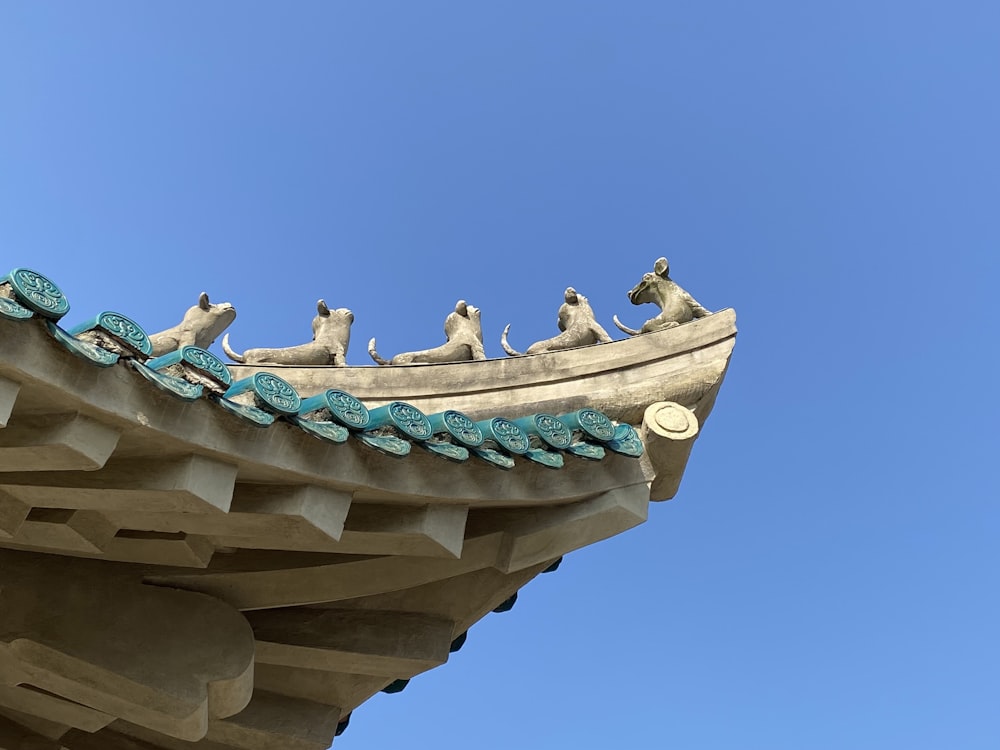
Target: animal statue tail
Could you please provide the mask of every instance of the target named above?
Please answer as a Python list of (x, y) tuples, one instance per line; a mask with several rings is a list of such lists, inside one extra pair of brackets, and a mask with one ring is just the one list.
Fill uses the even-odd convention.
[(226, 355), (232, 360), (239, 363), (245, 363), (245, 358), (243, 355), (239, 354), (232, 349), (229, 344), (229, 333), (227, 332), (224, 336), (222, 343), (222, 347)]
[(614, 315), (613, 320), (615, 324), (620, 330), (629, 335), (632, 336), (640, 335), (642, 332), (641, 330), (631, 329), (622, 324), (616, 315)]
[(368, 347), (368, 353), (377, 364), (382, 365), (391, 365), (391, 362), (380, 356), (376, 350), (376, 339), (373, 337), (370, 341)]
[(501, 345), (505, 352), (510, 356), (524, 356), (524, 353), (514, 350), (509, 344), (507, 339), (510, 327), (511, 324), (507, 324), (502, 333), (501, 340)]

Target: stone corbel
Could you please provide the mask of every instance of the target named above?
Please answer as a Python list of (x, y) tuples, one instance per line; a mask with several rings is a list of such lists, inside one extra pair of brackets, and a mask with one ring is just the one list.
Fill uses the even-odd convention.
[[(188, 592), (152, 587), (109, 574), (103, 564), (80, 560), (67, 567), (52, 556), (0, 551), (0, 684), (8, 691), (17, 686), (30, 686), (44, 698), (61, 699), (81, 707), (74, 716), (66, 715), (65, 724), (80, 726), (84, 719), (96, 721), (103, 713), (179, 739), (196, 742), (207, 734), (210, 719), (223, 718), (240, 712), (250, 700), (253, 687), (253, 633), (242, 614), (216, 599)], [(25, 692), (25, 700), (36, 694)]]

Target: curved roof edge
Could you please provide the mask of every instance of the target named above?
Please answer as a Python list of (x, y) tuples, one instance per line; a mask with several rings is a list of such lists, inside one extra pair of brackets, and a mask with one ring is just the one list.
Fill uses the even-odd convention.
[(540, 412), (559, 413), (587, 406), (600, 410), (616, 421), (639, 425), (648, 404), (671, 400), (697, 412), (701, 423), (707, 417), (733, 351), (737, 331), (735, 310), (729, 308), (668, 330), (642, 334), (625, 340), (536, 355), (442, 364), (334, 367), (328, 366), (228, 365), (237, 379), (262, 370), (278, 374), (306, 397), (332, 387), (346, 391), (370, 404), (381, 404), (396, 400), (406, 401), (428, 413), (454, 407), (478, 419), (498, 413), (512, 418)]

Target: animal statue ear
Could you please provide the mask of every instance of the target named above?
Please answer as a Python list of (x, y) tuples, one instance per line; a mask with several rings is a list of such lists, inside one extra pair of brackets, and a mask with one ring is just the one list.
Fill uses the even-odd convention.
[(319, 315), (324, 316), (330, 316), (330, 311), (327, 305), (323, 299), (319, 299), (317, 302), (317, 310)]
[(669, 275), (669, 264), (666, 258), (662, 257), (657, 259), (654, 265), (654, 272), (659, 276), (665, 278)]
[(564, 295), (564, 299), (566, 303), (573, 304), (577, 304), (579, 300), (578, 299), (578, 294), (573, 287), (568, 287), (565, 291)]
[(459, 300), (456, 304), (455, 308), (455, 312), (465, 317), (468, 317), (468, 308), (467, 304), (465, 300)]
[(202, 292), (199, 297), (199, 307), (207, 312), (211, 306), (207, 292)]

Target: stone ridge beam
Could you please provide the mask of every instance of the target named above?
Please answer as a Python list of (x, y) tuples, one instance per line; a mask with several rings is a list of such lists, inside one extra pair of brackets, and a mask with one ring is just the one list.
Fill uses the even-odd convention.
[(311, 605), (317, 608), (329, 608), (367, 610), (387, 610), (405, 612), (416, 612), (457, 622), (456, 633), (460, 633), (491, 611), (545, 569), (551, 561), (547, 561), (538, 565), (523, 569), (512, 574), (505, 574), (494, 568), (487, 568), (403, 590), (330, 604)]
[(614, 535), (644, 522), (648, 511), (648, 488), (644, 484), (635, 484), (576, 503), (562, 506), (480, 511), (470, 515), (461, 559), (402, 556), (356, 557), (348, 555), (291, 557), (249, 552), (217, 557), (206, 571), (151, 572), (144, 578), (148, 583), (202, 592), (217, 597), (242, 610), (264, 609), (327, 603), (397, 591), (491, 567), (509, 573), (554, 559), (563, 554)]
[(369, 697), (387, 685), (394, 678), (291, 667), (277, 664), (255, 663), (255, 690), (263, 690), (340, 707), (343, 713), (352, 710)]
[(6, 427), (21, 387), (19, 383), (2, 376), (0, 376), (0, 428)]
[[(61, 739), (61, 744), (70, 750), (163, 750), (164, 745), (160, 744), (154, 745), (144, 741), (109, 730), (104, 730), (93, 734), (74, 729), (66, 733)], [(116, 722), (116, 727), (122, 723)], [(201, 750), (201, 743), (197, 747)]]
[[(324, 535), (298, 527), (281, 536), (278, 524), (254, 531), (248, 524), (241, 527), (232, 525), (225, 529), (227, 519), (217, 519), (211, 525), (220, 528), (209, 532), (209, 525), (202, 525), (203, 533), (208, 533), (217, 546), (244, 548), (295, 550), (371, 555), (401, 555), (458, 558), (461, 554), (468, 508), (464, 506), (447, 506), (429, 505), (419, 506), (362, 504), (354, 502), (346, 516), (339, 519), (339, 539)], [(350, 496), (342, 492), (346, 504), (350, 504)], [(257, 520), (265, 520), (259, 514)], [(232, 510), (227, 518), (234, 516)]]
[(0, 546), (33, 551), (38, 551), (124, 562), (185, 567), (206, 567), (216, 548), (204, 538), (182, 534), (168, 534), (122, 529), (105, 514), (96, 511), (38, 507), (26, 511), (27, 505), (0, 491)]
[(119, 530), (104, 546), (101, 558), (115, 561), (183, 567), (206, 568), (215, 552), (215, 546), (206, 539), (181, 533), (174, 534), (131, 530)]
[(261, 485), (237, 483), (229, 511), (225, 514), (196, 514), (180, 512), (160, 512), (107, 511), (105, 515), (117, 528), (152, 532), (193, 534), (208, 537), (214, 546), (223, 546), (260, 549), (336, 551), (336, 542), (341, 537), (351, 504), (351, 493), (309, 485)]
[[(76, 733), (67, 734), (67, 746), (72, 750), (178, 750), (292, 750), (327, 750), (333, 740), (342, 712), (336, 705), (279, 695), (262, 690), (255, 690), (252, 700), (242, 712), (224, 720), (212, 720), (206, 737), (194, 744), (155, 733), (146, 728), (122, 721), (115, 722), (110, 728), (92, 736), (96, 741), (90, 744)], [(109, 740), (107, 746), (99, 743), (105, 737)]]
[(500, 571), (509, 573), (556, 558), (569, 552), (615, 535), (646, 521), (648, 510), (648, 494), (645, 485), (633, 485), (605, 493), (594, 498), (564, 506), (485, 511), (477, 514), (469, 523), (470, 535), (502, 531), (503, 539), (495, 566)]
[(156, 459), (113, 459), (98, 471), (82, 472), (24, 472), (0, 474), (0, 490), (34, 507), (103, 510), (181, 511), (195, 513), (209, 513), (228, 512), (231, 503), (237, 471), (236, 466), (197, 455)]
[(255, 485), (239, 484), (228, 516), (235, 517), (235, 525), (229, 527), (229, 533), (237, 536), (258, 535), (266, 536), (269, 528), (274, 535), (280, 533), (276, 528), (280, 528), (286, 537), (292, 538), (307, 533), (326, 542), (335, 542), (341, 538), (351, 506), (351, 496), (345, 492), (311, 485), (291, 486)]
[(257, 662), (356, 674), (379, 675), (389, 678), (410, 677), (447, 662), (455, 622), (423, 614), (379, 611), (294, 608), (248, 613), (247, 617), (254, 630)]
[(31, 471), (60, 471), (69, 470), (92, 471), (102, 467), (114, 452), (122, 432), (78, 412), (57, 414), (31, 415), (16, 416), (0, 434), (0, 472)]
[(22, 713), (44, 718), (69, 727), (73, 727), (89, 732), (95, 732), (109, 725), (116, 717), (59, 697), (30, 686), (10, 686), (0, 685), (0, 705)]
[[(193, 743), (154, 732), (144, 727), (120, 720), (105, 729), (90, 736), (97, 741), (93, 744), (85, 744), (84, 738), (74, 731), (64, 736), (64, 742), (70, 750), (245, 750), (231, 745), (225, 745), (205, 739)], [(107, 744), (100, 744), (107, 739)]]
[(63, 750), (63, 745), (56, 739), (51, 739), (7, 718), (0, 717), (0, 747), (4, 750)]
[(654, 475), (650, 485), (650, 500), (655, 501), (669, 500), (677, 494), (694, 443), (699, 434), (699, 422), (693, 411), (675, 402), (656, 402), (646, 407), (640, 433), (647, 452), (643, 459), (652, 467)]
[(382, 554), (449, 557), (456, 558), (461, 557), (469, 508), (465, 506), (450, 506), (428, 505), (422, 507), (388, 506), (355, 503), (349, 515), (337, 551), (354, 554)]
[(301, 560), (292, 553), (278, 557), (270, 553), (250, 552), (216, 557), (206, 571), (177, 571), (147, 574), (144, 580), (151, 584), (202, 592), (218, 598), (241, 610), (275, 608), (337, 601), (402, 589), (492, 566), (496, 559), (502, 533), (492, 533), (465, 542), (462, 558), (458, 560), (426, 557), (395, 556), (369, 557), (308, 555)]
[(100, 554), (113, 538), (117, 529), (100, 513), (93, 511), (38, 507), (30, 510), (11, 538), (12, 542), (20, 546), (71, 553)]
[(333, 740), (341, 713), (339, 707), (255, 690), (251, 701), (243, 711), (227, 719), (211, 722), (206, 739), (210, 742), (251, 750), (272, 750), (277, 747), (286, 750), (327, 750)]
[(69, 726), (30, 714), (21, 712), (3, 706), (0, 710), (1, 715), (19, 725), (47, 738), (55, 740), (61, 738), (70, 728)]

